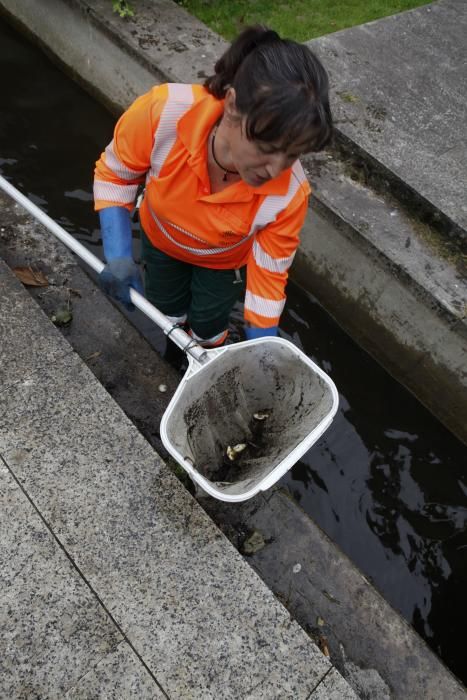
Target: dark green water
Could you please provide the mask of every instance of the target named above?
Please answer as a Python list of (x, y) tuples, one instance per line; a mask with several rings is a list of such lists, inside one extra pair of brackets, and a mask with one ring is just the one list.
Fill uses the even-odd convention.
[[(460, 679), (467, 683), (464, 636), (467, 625), (467, 449), (363, 351), (331, 319), (312, 297), (290, 284), (289, 301), (281, 325), (284, 337), (291, 339), (331, 375), (340, 392), (340, 410), (331, 428), (306, 456), (282, 479), (282, 485), (357, 565), (394, 607), (400, 611)], [(92, 179), (94, 162), (111, 138), (114, 121), (107, 112), (61, 72), (34, 47), (0, 21), (1, 110), (0, 115), (0, 172), (65, 228), (98, 253), (100, 249), (98, 223), (92, 208)], [(157, 350), (165, 345), (162, 333), (140, 317), (137, 321)], [(241, 310), (237, 309), (232, 320), (234, 332), (241, 326)]]

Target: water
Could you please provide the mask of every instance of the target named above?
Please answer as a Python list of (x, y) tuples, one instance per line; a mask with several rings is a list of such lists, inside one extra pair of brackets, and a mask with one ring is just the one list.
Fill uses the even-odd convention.
[[(331, 319), (310, 295), (290, 284), (289, 302), (281, 323), (284, 336), (294, 342), (331, 375), (340, 391), (340, 410), (330, 430), (282, 481), (282, 485), (356, 564), (395, 608), (399, 610), (461, 680), (467, 683), (464, 636), (467, 625), (467, 607), (464, 599), (467, 583), (467, 449), (363, 351)], [(0, 172), (66, 229), (99, 254), (100, 246), (97, 217), (92, 210), (92, 178), (94, 163), (112, 135), (114, 119), (34, 47), (0, 21), (0, 54), (2, 107), (0, 115)], [(135, 319), (157, 349), (164, 345), (161, 333), (141, 316)], [(233, 315), (233, 332), (241, 326), (240, 308)]]
[(413, 396), (396, 382), (340, 329), (308, 294), (294, 288), (292, 303), (285, 316), (283, 326), (289, 337), (332, 376), (340, 392), (340, 409), (332, 426), (314, 448), (291, 471), (285, 479), (286, 487), (303, 508), (361, 569), (394, 607), (399, 610), (444, 661), (466, 682), (464, 634), (467, 622), (465, 595), (467, 588), (467, 450)]

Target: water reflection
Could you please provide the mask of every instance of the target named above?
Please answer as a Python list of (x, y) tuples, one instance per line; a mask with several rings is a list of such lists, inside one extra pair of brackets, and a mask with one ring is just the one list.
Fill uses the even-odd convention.
[[(340, 411), (332, 427), (315, 447), (284, 477), (284, 484), (300, 504), (373, 582), (391, 604), (402, 613), (461, 678), (466, 676), (463, 636), (467, 621), (464, 593), (467, 588), (467, 472), (466, 449), (406, 391), (364, 353), (358, 349), (306, 293), (293, 288), (290, 301), (294, 313), (287, 312), (284, 327), (289, 337), (332, 376), (341, 393)], [(306, 315), (307, 324), (296, 321), (300, 315)]]

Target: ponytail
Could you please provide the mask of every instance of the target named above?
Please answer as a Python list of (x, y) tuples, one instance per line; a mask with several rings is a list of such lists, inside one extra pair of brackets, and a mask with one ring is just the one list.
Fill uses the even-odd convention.
[(244, 30), (236, 39), (216, 63), (214, 67), (215, 73), (213, 76), (207, 78), (204, 85), (212, 95), (219, 99), (223, 99), (229, 86), (233, 84), (235, 76), (244, 60), (254, 49), (263, 44), (276, 41), (281, 41), (280, 37), (275, 31), (261, 25), (254, 25)]

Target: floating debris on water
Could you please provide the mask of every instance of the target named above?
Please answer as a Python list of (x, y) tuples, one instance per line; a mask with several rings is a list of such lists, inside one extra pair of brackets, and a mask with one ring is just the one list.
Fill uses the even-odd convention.
[(260, 411), (258, 412), (253, 414), (253, 418), (258, 421), (262, 421), (266, 420), (269, 416), (270, 415), (269, 412), (265, 411)]
[(167, 391), (167, 385), (165, 384), (160, 384), (158, 387), (159, 392), (164, 393)]
[(235, 461), (240, 455), (247, 447), (247, 443), (239, 443), (233, 446), (228, 446), (226, 450), (227, 457), (232, 461)]

